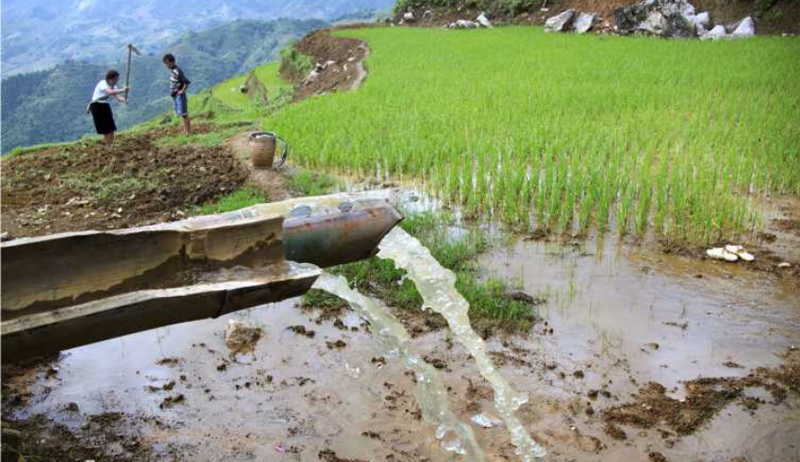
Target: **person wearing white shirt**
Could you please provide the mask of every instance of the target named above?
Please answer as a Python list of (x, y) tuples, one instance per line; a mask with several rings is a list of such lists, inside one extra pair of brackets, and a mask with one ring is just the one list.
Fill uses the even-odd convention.
[(106, 77), (97, 84), (87, 110), (92, 115), (97, 133), (103, 135), (105, 143), (109, 148), (113, 145), (117, 128), (114, 119), (110, 104), (112, 98), (122, 103), (126, 103), (126, 98), (121, 95), (126, 95), (130, 91), (130, 87), (118, 88), (116, 86), (120, 79), (120, 75), (118, 71), (112, 69), (107, 72)]

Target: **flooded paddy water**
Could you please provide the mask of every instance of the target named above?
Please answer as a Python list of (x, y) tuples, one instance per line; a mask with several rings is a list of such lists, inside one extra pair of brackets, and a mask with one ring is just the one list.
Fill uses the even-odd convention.
[[(449, 425), (466, 425), (461, 436), (471, 433), (486, 461), (521, 460), (508, 430), (509, 418), (496, 408), (493, 389), (477, 366), (475, 350), (460, 345), (457, 333), (441, 330), (401, 339), (407, 355), (381, 341), (380, 323), (361, 310), (345, 312), (338, 320), (300, 309), (295, 299), (216, 319), (162, 328), (68, 351), (58, 359), (4, 378), (4, 419), (43, 419), (76, 436), (75, 445), (96, 449), (106, 456), (100, 460), (295, 461), (436, 461), (471, 460), (452, 445), (454, 431), (447, 436), (418, 403), (420, 371), (435, 368), (446, 396), (434, 406), (450, 405)], [(548, 452), (543, 461), (800, 461), (800, 400), (797, 393), (775, 394), (774, 380), (744, 380), (761, 367), (765, 376), (800, 363), (800, 292), (794, 282), (740, 265), (707, 261), (604, 241), (552, 242), (515, 237), (484, 254), (480, 262), (484, 276), (501, 277), (518, 285), (522, 292), (548, 300), (538, 307), (541, 320), (527, 336), (494, 336), (486, 341), (487, 357), (512, 388), (529, 397), (515, 413), (522, 427)], [(250, 354), (232, 356), (225, 343), (224, 334), (232, 318), (261, 328), (264, 333)], [(651, 414), (672, 409), (698, 425), (694, 428), (674, 427)], [(695, 406), (708, 392), (700, 378), (729, 378), (735, 382), (712, 382), (717, 405)], [(661, 399), (636, 398), (652, 381), (664, 387)], [(42, 446), (64, 444), (63, 433), (43, 433)], [(630, 412), (629, 403), (646, 411), (644, 416)], [(420, 358), (428, 365), (409, 367)]]

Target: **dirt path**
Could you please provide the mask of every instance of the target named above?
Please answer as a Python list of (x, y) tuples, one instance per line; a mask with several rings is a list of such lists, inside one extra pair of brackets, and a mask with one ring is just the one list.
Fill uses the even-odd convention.
[(287, 176), (291, 174), (292, 167), (286, 164), (277, 170), (257, 168), (253, 166), (250, 157), (250, 149), (248, 143), (250, 132), (244, 132), (238, 134), (228, 141), (231, 151), (235, 157), (248, 172), (248, 181), (262, 190), (269, 201), (280, 201), (292, 197)]

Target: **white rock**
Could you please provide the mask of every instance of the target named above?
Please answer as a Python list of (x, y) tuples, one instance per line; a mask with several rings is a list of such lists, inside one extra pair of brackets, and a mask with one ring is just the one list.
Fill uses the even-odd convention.
[(477, 22), (466, 20), (457, 20), (457, 21), (449, 24), (447, 28), (454, 29), (472, 29), (480, 27)]
[(659, 11), (655, 10), (650, 12), (645, 20), (641, 22), (637, 28), (638, 30), (642, 30), (654, 35), (662, 35), (664, 31), (668, 26), (667, 21), (663, 14)]
[(788, 262), (782, 262), (778, 264), (777, 267), (783, 269), (790, 268), (791, 266), (792, 265)]
[(725, 252), (724, 248), (711, 248), (706, 251), (707, 256), (712, 259), (721, 260), (723, 260)]
[(744, 38), (751, 37), (755, 35), (755, 24), (752, 18), (748, 16), (742, 20), (736, 28), (731, 34), (731, 37), (736, 38)]
[(709, 258), (719, 260), (723, 260), (731, 262), (735, 262), (740, 259), (747, 262), (754, 261), (755, 257), (744, 249), (744, 247), (740, 245), (731, 245), (729, 244), (724, 247), (707, 249), (706, 253)]
[(743, 250), (743, 246), (727, 244), (729, 245), (725, 245), (724, 249), (728, 252), (733, 253), (737, 253)]
[(696, 15), (696, 11), (695, 7), (688, 2), (684, 2), (681, 6), (681, 11), (680, 11), (685, 17), (694, 16)]
[(710, 16), (709, 12), (703, 12), (696, 15), (694, 19), (694, 23), (698, 28), (702, 27), (702, 28), (707, 30), (711, 23)]
[(489, 28), (493, 28), (493, 27), (491, 23), (485, 15), (484, 12), (480, 12), (482, 13), (476, 18), (476, 22), (480, 24), (483, 27)]
[(729, 253), (734, 254), (738, 257), (745, 261), (749, 262), (754, 260), (754, 256), (746, 251), (743, 246), (739, 245), (725, 245), (725, 251)]
[(550, 18), (545, 21), (545, 32), (561, 32), (569, 29), (569, 25), (570, 26), (575, 15), (575, 9), (570, 9)]
[(724, 252), (723, 255), (724, 260), (730, 262), (735, 262), (739, 259), (738, 255), (728, 252)]
[(729, 37), (723, 25), (717, 25), (709, 31), (701, 36), (701, 39), (708, 40), (717, 40)]
[(415, 18), (413, 12), (410, 11), (403, 14), (403, 18), (401, 18), (405, 21), (410, 22), (414, 21)]
[(597, 20), (597, 15), (594, 13), (589, 13), (581, 12), (574, 21), (573, 26), (575, 33), (582, 34), (587, 32), (593, 27)]
[(729, 252), (724, 248), (713, 248), (706, 251), (707, 256), (712, 259), (719, 260), (723, 260), (727, 261), (732, 262), (738, 261), (739, 257), (734, 253)]

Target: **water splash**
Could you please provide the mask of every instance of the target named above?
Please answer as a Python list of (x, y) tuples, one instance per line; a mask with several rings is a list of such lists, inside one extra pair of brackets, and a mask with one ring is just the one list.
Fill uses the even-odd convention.
[(323, 273), (317, 280), (313, 287), (333, 294), (347, 301), (359, 315), (371, 322), (371, 329), (376, 335), (379, 343), (387, 356), (400, 357), (416, 376), (415, 398), (420, 406), (425, 421), (437, 426), (436, 435), (445, 450), (466, 456), (467, 460), (475, 462), (484, 462), (483, 452), (475, 439), (472, 429), (469, 425), (459, 420), (450, 409), (446, 390), (436, 369), (419, 357), (411, 352), (408, 345), (410, 336), (403, 326), (377, 302), (350, 288), (345, 278)]
[(443, 316), (454, 333), (457, 341), (463, 345), (474, 358), (480, 373), (490, 384), (494, 393), (494, 405), (507, 427), (517, 453), (523, 462), (533, 462), (535, 458), (544, 456), (547, 452), (533, 440), (514, 413), (528, 398), (526, 394), (516, 391), (495, 368), (487, 356), (485, 341), (472, 330), (468, 314), (469, 304), (455, 288), (456, 275), (441, 266), (426, 248), (416, 239), (397, 226), (381, 242), (378, 257), (393, 260), (398, 267), (407, 271), (409, 277), (415, 284), (424, 301), (425, 305)]

